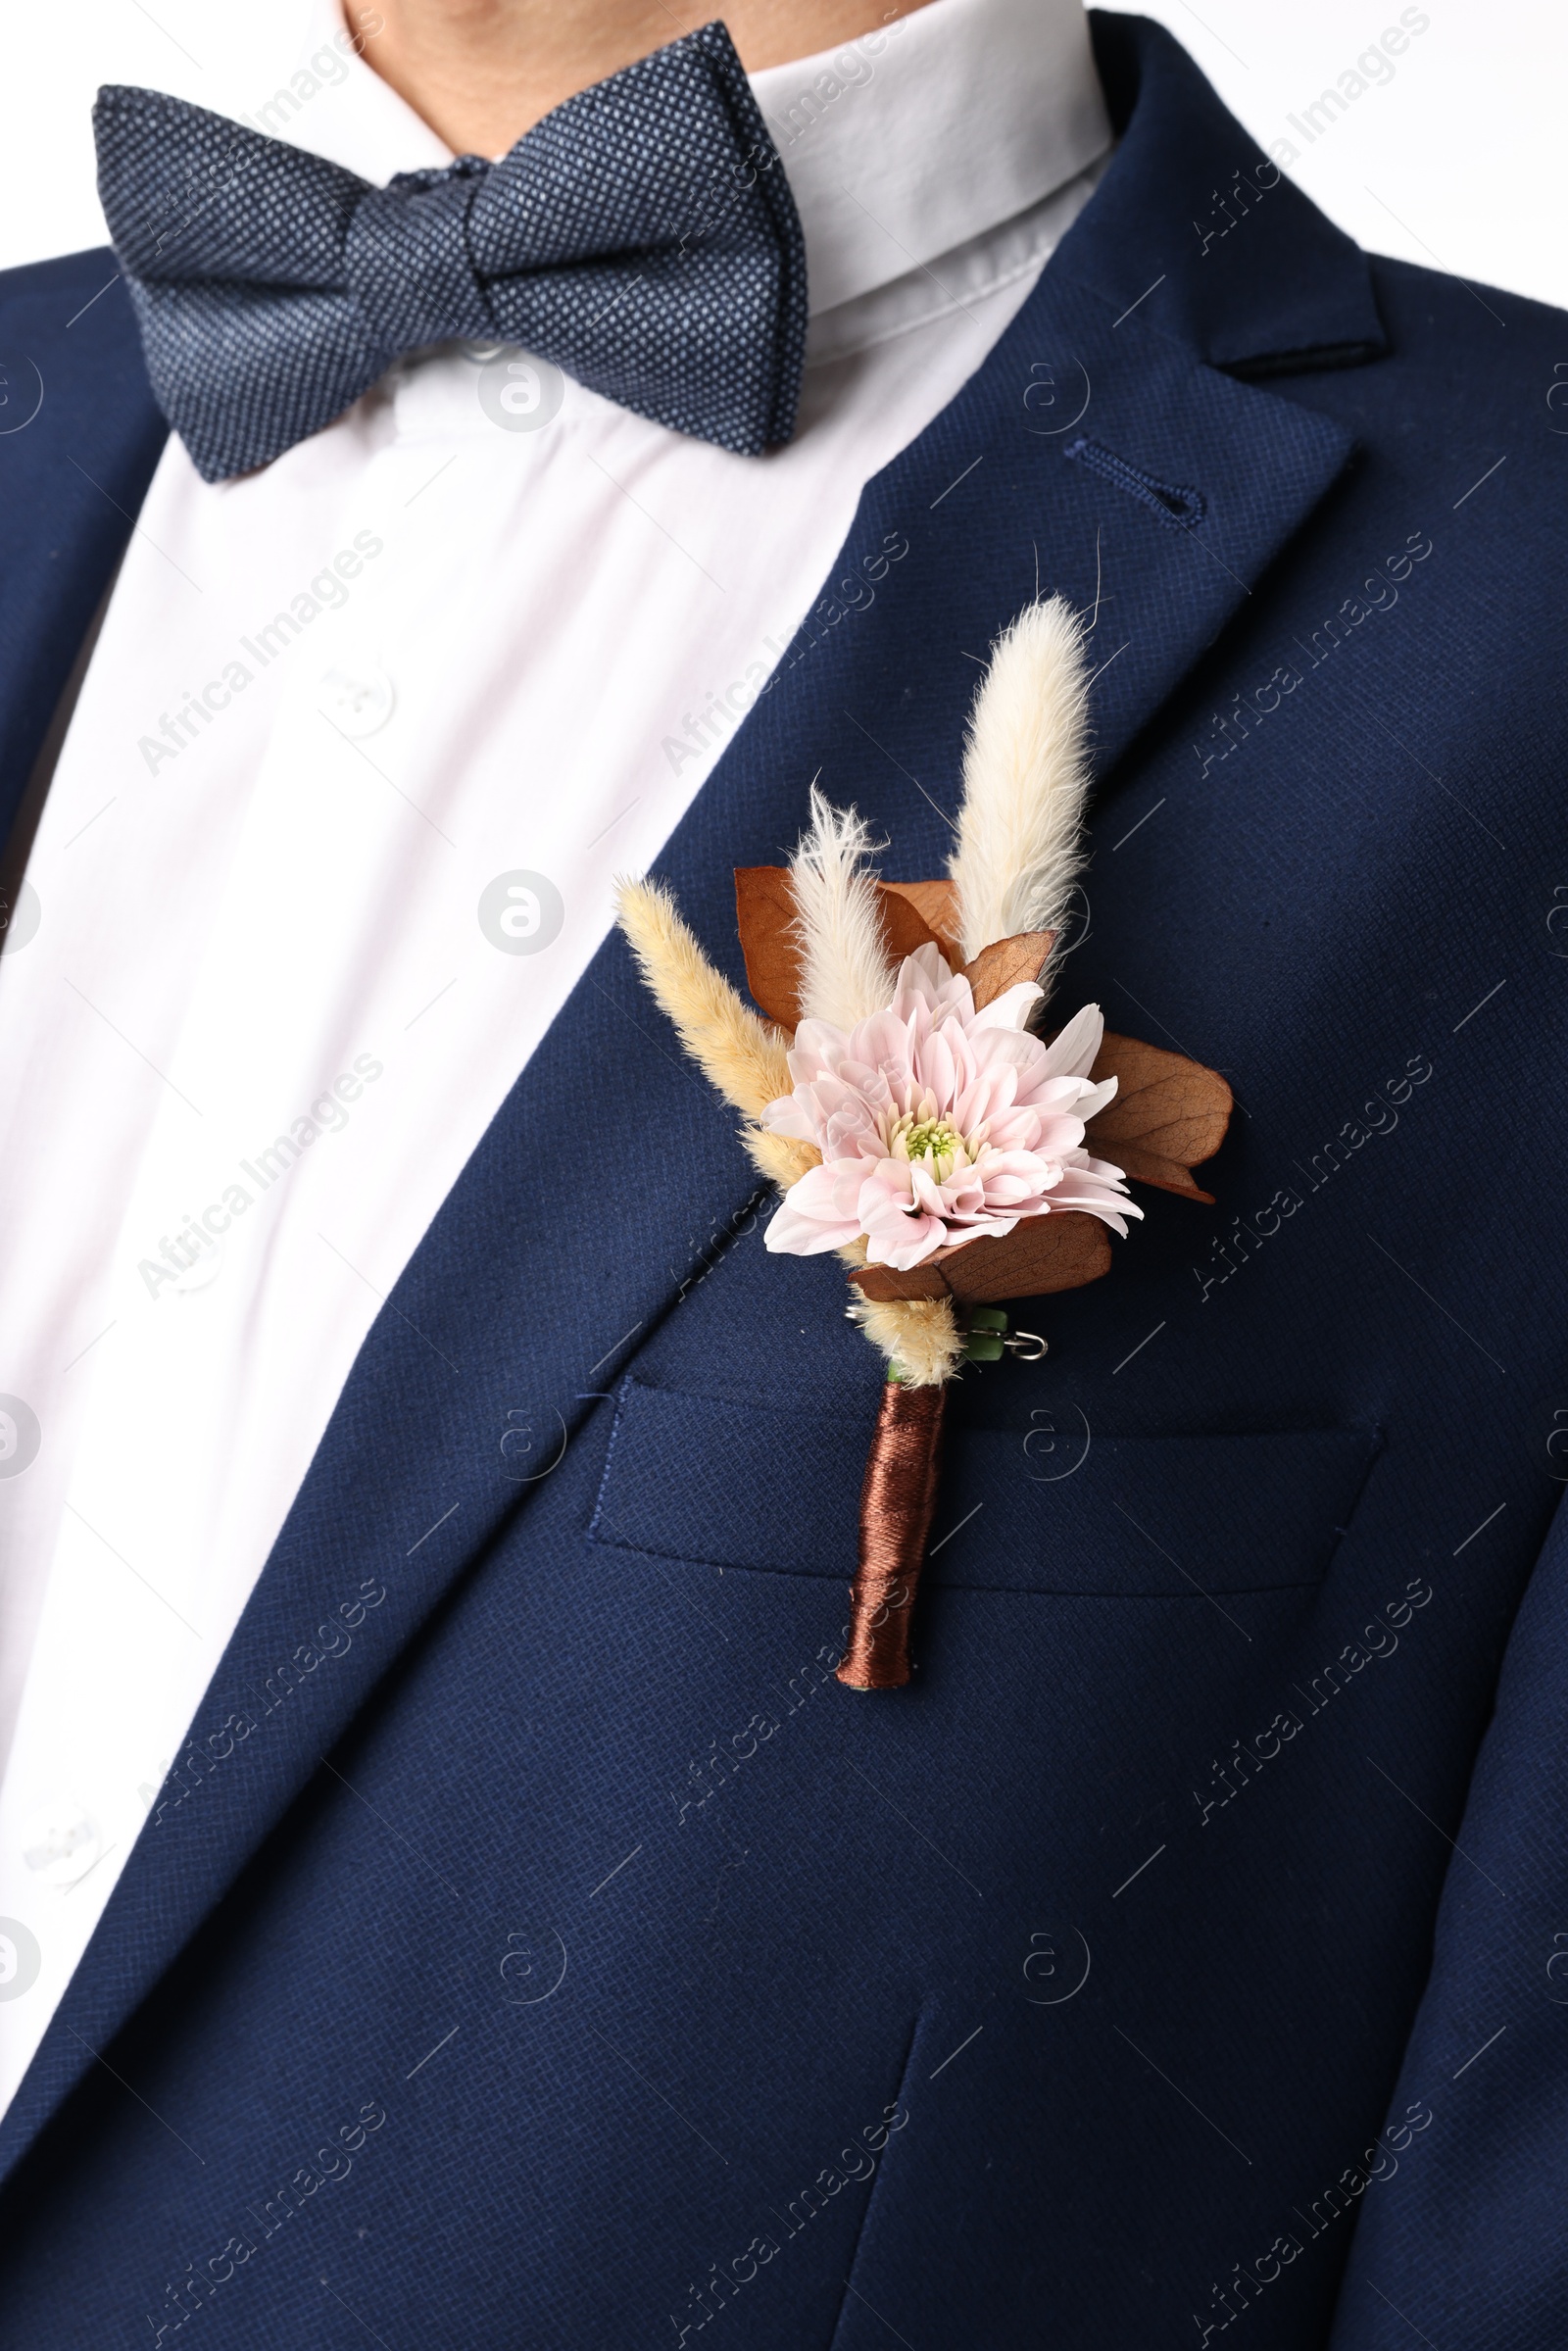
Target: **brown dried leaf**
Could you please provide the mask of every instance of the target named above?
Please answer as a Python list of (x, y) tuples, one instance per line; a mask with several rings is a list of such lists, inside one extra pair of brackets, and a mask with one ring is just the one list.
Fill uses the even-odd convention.
[(928, 944), (942, 945), (937, 934), (910, 894), (901, 887), (877, 883), (878, 908), (886, 951), (895, 969), (918, 948)]
[(1107, 1031), (1091, 1074), (1098, 1081), (1114, 1074), (1119, 1082), (1116, 1099), (1087, 1124), (1086, 1147), (1121, 1167), (1132, 1179), (1210, 1205), (1213, 1198), (1195, 1184), (1189, 1169), (1212, 1156), (1225, 1137), (1233, 1104), (1231, 1089), (1221, 1075), (1185, 1056)]
[(792, 1036), (799, 1022), (800, 951), (794, 928), (796, 909), (790, 871), (782, 865), (734, 869), (738, 928), (751, 994), (762, 1012)]
[(985, 948), (963, 970), (963, 975), (969, 979), (977, 1010), (1021, 981), (1035, 982), (1050, 952), (1055, 934), (1049, 930), (1014, 935)]
[(849, 1277), (866, 1298), (882, 1302), (946, 1296), (977, 1303), (1044, 1295), (1083, 1286), (1109, 1271), (1111, 1252), (1107, 1231), (1099, 1219), (1079, 1211), (1064, 1211), (1023, 1219), (1006, 1237), (992, 1236), (937, 1251), (918, 1266), (903, 1272), (882, 1265), (855, 1269)]
[(886, 905), (890, 897), (906, 901), (925, 927), (925, 935), (936, 943), (952, 968), (957, 969), (959, 920), (956, 886), (946, 877), (937, 880), (880, 884), (890, 946), (897, 956), (907, 954), (926, 941), (916, 936), (909, 947), (897, 946), (894, 909)]
[(915, 1267), (904, 1271), (881, 1265), (851, 1269), (849, 1279), (866, 1298), (878, 1303), (948, 1298), (954, 1295), (944, 1275), (932, 1258)]

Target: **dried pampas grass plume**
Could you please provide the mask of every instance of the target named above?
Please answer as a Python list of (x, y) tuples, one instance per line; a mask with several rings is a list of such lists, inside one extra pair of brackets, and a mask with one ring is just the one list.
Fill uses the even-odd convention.
[(810, 821), (790, 861), (801, 960), (800, 1004), (805, 1017), (824, 1020), (847, 1031), (887, 1004), (894, 994), (895, 975), (886, 952), (874, 877), (865, 862), (877, 847), (868, 826), (854, 808), (837, 810), (813, 784), (810, 793)]
[(990, 943), (1032, 931), (1061, 932), (1071, 890), (1081, 867), (1080, 829), (1092, 773), (1087, 751), (1088, 686), (1081, 620), (1064, 599), (1054, 597), (1027, 607), (997, 641), (968, 724), (957, 846), (949, 866), (959, 897), (962, 955), (971, 960)]
[(618, 917), (650, 992), (673, 1023), (685, 1047), (718, 1092), (749, 1120), (741, 1140), (760, 1172), (785, 1190), (820, 1159), (813, 1146), (772, 1134), (757, 1124), (770, 1102), (791, 1090), (786, 1042), (780, 1031), (762, 1021), (709, 960), (664, 885), (624, 879), (617, 886)]

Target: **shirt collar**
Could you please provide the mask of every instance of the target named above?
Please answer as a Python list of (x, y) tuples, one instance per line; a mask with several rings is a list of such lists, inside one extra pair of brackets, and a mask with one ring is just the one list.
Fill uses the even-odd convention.
[(832, 51), (767, 70), (750, 77), (759, 105), (779, 146), (806, 238), (810, 311), (816, 315), (890, 283), (1026, 211), (1075, 177), (1110, 147), (1111, 130), (1097, 77), (1082, 0), (928, 0), (928, 4)]
[[(759, 105), (778, 145), (803, 222), (812, 316), (888, 285), (1038, 205), (1106, 152), (1112, 136), (1091, 52), (1081, 0), (927, 0), (927, 4), (831, 51), (766, 70), (750, 77)], [(452, 151), (356, 52), (334, 0), (312, 0), (302, 43), (269, 59), (255, 50), (257, 83), (232, 110), (253, 126), (332, 160), (379, 185), (399, 171), (445, 164)]]

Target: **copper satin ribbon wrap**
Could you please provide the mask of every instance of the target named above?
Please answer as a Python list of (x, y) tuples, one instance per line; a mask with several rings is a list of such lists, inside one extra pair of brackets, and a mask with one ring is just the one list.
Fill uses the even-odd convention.
[(860, 1503), (858, 1572), (852, 1587), (849, 1645), (836, 1673), (840, 1682), (858, 1690), (903, 1687), (910, 1680), (909, 1632), (914, 1600), (937, 1499), (946, 1390), (940, 1385), (914, 1387), (891, 1380), (882, 1389), (878, 1417), (866, 1464)]

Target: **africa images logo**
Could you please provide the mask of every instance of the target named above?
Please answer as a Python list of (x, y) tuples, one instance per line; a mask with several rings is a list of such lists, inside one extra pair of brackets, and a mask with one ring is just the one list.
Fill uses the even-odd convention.
[(305, 1151), (325, 1134), (342, 1130), (349, 1122), (349, 1106), (383, 1074), (384, 1064), (368, 1053), (360, 1053), (288, 1128), (237, 1166), (248, 1182), (233, 1181), (197, 1215), (187, 1216), (180, 1231), (161, 1237), (158, 1258), (143, 1256), (137, 1269), (150, 1296), (156, 1300), (167, 1287), (182, 1292), (201, 1285), (188, 1279), (205, 1252), (220, 1250), (222, 1238), (236, 1220), (299, 1161)]

